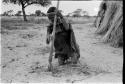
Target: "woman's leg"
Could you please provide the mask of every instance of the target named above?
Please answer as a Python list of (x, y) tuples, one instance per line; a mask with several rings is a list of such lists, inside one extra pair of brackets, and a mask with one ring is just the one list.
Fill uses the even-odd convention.
[(59, 65), (63, 65), (63, 64), (67, 63), (67, 62), (69, 58), (67, 54), (62, 54), (58, 55), (58, 61)]
[(79, 57), (78, 53), (74, 53), (76, 52), (72, 53), (71, 60), (71, 61), (73, 64), (77, 64), (77, 63), (79, 59)]
[(64, 65), (65, 61), (63, 56), (62, 55), (58, 55), (58, 61), (59, 65)]

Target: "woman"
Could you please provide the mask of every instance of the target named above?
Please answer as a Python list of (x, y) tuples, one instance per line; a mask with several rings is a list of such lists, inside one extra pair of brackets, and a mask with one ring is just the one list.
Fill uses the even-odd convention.
[[(73, 30), (71, 26), (71, 24), (67, 23), (60, 12), (58, 10), (57, 13), (57, 19), (55, 33), (54, 45), (55, 51), (55, 58), (58, 58), (59, 65), (65, 64), (68, 60), (70, 60), (71, 57), (71, 62), (73, 63), (77, 63), (78, 60), (80, 56), (79, 48), (77, 44), (76, 43), (76, 42)], [(50, 37), (48, 37), (52, 34), (53, 30), (53, 26), (54, 22), (55, 11), (57, 10), (56, 7), (50, 7), (48, 11), (47, 10), (48, 19), (49, 19), (51, 23), (49, 25), (47, 29), (47, 39), (46, 41), (48, 45), (50, 41)]]

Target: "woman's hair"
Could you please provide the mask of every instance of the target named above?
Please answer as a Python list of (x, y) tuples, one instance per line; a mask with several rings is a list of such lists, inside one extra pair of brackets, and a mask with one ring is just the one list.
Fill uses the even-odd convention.
[(47, 12), (48, 13), (55, 12), (56, 8), (57, 7), (50, 7)]

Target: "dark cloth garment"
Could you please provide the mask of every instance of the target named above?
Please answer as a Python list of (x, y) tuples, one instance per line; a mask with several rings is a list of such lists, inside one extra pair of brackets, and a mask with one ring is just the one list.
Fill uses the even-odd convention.
[[(69, 25), (68, 29), (65, 28), (63, 23), (58, 23), (56, 26), (55, 37), (54, 42), (55, 54), (64, 54), (70, 56), (74, 55), (72, 54), (75, 53), (79, 56), (80, 56), (78, 44), (76, 42), (75, 36), (73, 30), (71, 26), (71, 24), (67, 24)], [(47, 31), (50, 35), (52, 33), (53, 29), (53, 24), (50, 24), (48, 27)]]
[(65, 54), (72, 51), (72, 49), (70, 43), (70, 33), (69, 35), (70, 31), (65, 31), (67, 32), (61, 32), (56, 34), (55, 37), (54, 43), (55, 51), (56, 52), (64, 53)]
[(75, 36), (72, 28), (71, 24), (67, 22), (66, 21), (63, 16), (60, 12), (60, 11), (57, 10), (56, 7), (50, 7), (47, 12), (47, 15), (49, 19), (52, 23), (48, 26), (47, 33), (48, 34), (52, 34), (53, 30), (53, 26), (55, 14), (56, 14), (57, 18), (56, 20), (57, 20), (56, 24), (55, 35), (54, 44), (55, 52), (55, 56), (58, 55), (65, 56), (69, 56), (67, 57), (72, 56), (74, 55), (75, 56), (77, 55), (79, 59), (80, 56), (79, 47), (77, 43), (76, 42)]

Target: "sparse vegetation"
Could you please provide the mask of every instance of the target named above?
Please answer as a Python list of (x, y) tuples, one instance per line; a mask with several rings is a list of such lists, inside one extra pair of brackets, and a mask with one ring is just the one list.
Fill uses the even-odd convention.
[(4, 16), (12, 16), (13, 14), (12, 15), (13, 11), (14, 10), (8, 10), (10, 11), (6, 11), (1, 15)]
[(17, 4), (22, 6), (22, 9), (24, 21), (27, 21), (25, 10), (26, 7), (30, 5), (35, 4), (40, 5), (44, 7), (50, 5), (51, 3), (51, 1), (49, 0), (3, 0), (4, 3), (10, 3)]
[(40, 16), (41, 15), (41, 11), (40, 10), (36, 10), (35, 13), (36, 16)]
[[(110, 48), (105, 46), (105, 44), (100, 44), (100, 42), (94, 35), (95, 28), (91, 25), (94, 21), (95, 18), (91, 17), (88, 19), (84, 17), (80, 18), (68, 17), (70, 18), (67, 19), (72, 20), (72, 24), (75, 34), (77, 40), (80, 46), (81, 56), (80, 60), (80, 64), (76, 65), (71, 65), (70, 63), (63, 66), (58, 66), (57, 60), (53, 59), (53, 63), (55, 72), (51, 75), (47, 70), (48, 58), (48, 54), (50, 50), (50, 46), (45, 44), (47, 43), (45, 42), (46, 36), (46, 32), (47, 26), (49, 21), (48, 21), (47, 17), (28, 16), (28, 21), (24, 23), (23, 19), (19, 18), (15, 16), (9, 17), (2, 16), (1, 21), (1, 46), (2, 50), (1, 61), (1, 73), (2, 71), (1, 78), (2, 82), (11, 83), (23, 82), (25, 83), (34, 81), (37, 82), (49, 82), (54, 82), (56, 81), (53, 80), (57, 80), (56, 82), (73, 82), (78, 82), (91, 81), (92, 76), (96, 82), (100, 78), (102, 78), (102, 80), (106, 80), (111, 81), (108, 77), (111, 77), (108, 73), (112, 73), (112, 80), (115, 81), (120, 81), (120, 83), (122, 78), (120, 73), (119, 72), (117, 77), (115, 73), (122, 71), (122, 50), (117, 49), (110, 47)], [(104, 76), (107, 74), (108, 78)]]
[(17, 16), (21, 16), (22, 11), (16, 11), (18, 12), (14, 15)]
[[(32, 83), (30, 82), (38, 83), (42, 83), (40, 82), (47, 83), (57, 83), (61, 82), (68, 83), (74, 83), (81, 82), (79, 83), (98, 82), (110, 82), (114, 83), (118, 82), (122, 83), (123, 59), (123, 49), (121, 48), (115, 48), (106, 44), (102, 43), (100, 40), (102, 37), (103, 41), (112, 43), (113, 46), (118, 46), (123, 45), (123, 11), (122, 13), (123, 8), (122, 1), (108, 1), (104, 0), (101, 5), (100, 8), (100, 12), (99, 10), (98, 16), (89, 16), (88, 12), (81, 9), (76, 9), (75, 14), (71, 13), (70, 13), (63, 18), (69, 19), (66, 21), (72, 24), (72, 26), (73, 30), (80, 48), (80, 58), (79, 63), (74, 65), (69, 62), (65, 65), (59, 66), (56, 59), (53, 59), (53, 62), (54, 72), (51, 73), (47, 71), (48, 60), (50, 49), (50, 45), (46, 45), (46, 39), (47, 27), (49, 23), (49, 21), (47, 17), (46, 18), (46, 13), (39, 11), (41, 10), (36, 10), (36, 14), (35, 12), (27, 16), (22, 16), (21, 12), (25, 15), (25, 7), (36, 3), (37, 4), (41, 4), (42, 6), (50, 4), (50, 2), (46, 3), (48, 4), (43, 4), (43, 1), (51, 1), (49, 0), (3, 0), (4, 2), (18, 4), (22, 6), (22, 11), (19, 11), (14, 16), (8, 17), (14, 12), (11, 10), (7, 11), (2, 14), (1, 19), (1, 32), (0, 30), (1, 38), (1, 82), (4, 83)], [(98, 35), (95, 35), (95, 30)], [(64, 12), (61, 9), (60, 12)], [(29, 21), (25, 21), (23, 20), (28, 20)], [(97, 28), (94, 27), (96, 26)]]

